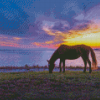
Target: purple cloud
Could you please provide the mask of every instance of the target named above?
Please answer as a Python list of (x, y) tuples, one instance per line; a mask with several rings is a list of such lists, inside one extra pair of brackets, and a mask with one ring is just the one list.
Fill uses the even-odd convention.
[(51, 28), (54, 30), (61, 31), (62, 32), (70, 30), (69, 29), (69, 24), (65, 21), (60, 22), (62, 21), (57, 21), (59, 22), (55, 22), (54, 26)]

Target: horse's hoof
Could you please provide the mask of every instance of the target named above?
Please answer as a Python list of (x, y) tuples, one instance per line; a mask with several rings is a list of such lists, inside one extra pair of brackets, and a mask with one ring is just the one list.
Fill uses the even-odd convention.
[(91, 71), (93, 70), (89, 70), (89, 73), (93, 72)]
[(90, 74), (92, 71), (89, 71)]

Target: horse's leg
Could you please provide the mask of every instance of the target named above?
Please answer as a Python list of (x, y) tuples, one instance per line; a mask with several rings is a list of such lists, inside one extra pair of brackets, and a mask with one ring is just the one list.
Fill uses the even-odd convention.
[(91, 67), (91, 61), (88, 59), (90, 58), (87, 59), (89, 66), (89, 73), (91, 73), (92, 72)]
[(59, 65), (60, 69), (60, 73), (62, 71), (61, 66), (61, 58), (60, 61)]
[(91, 67), (91, 61), (89, 59), (89, 53), (88, 51), (87, 56), (85, 56), (86, 64), (88, 61), (89, 67), (89, 73), (91, 73), (92, 72)]
[(84, 64), (85, 65), (84, 68), (83, 72), (86, 72), (87, 60), (83, 58)]
[(63, 61), (63, 72), (65, 72), (65, 58)]

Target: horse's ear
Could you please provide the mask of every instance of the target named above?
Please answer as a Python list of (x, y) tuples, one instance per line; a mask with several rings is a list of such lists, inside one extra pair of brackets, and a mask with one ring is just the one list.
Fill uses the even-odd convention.
[(46, 61), (49, 63), (49, 60)]

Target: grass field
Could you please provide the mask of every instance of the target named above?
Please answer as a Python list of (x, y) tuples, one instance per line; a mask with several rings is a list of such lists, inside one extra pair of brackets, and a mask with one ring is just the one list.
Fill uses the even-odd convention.
[(33, 72), (15, 73), (0, 73), (0, 100), (37, 100), (41, 100), (39, 99), (46, 100), (100, 100), (100, 73), (99, 71), (95, 72), (92, 72), (90, 75), (88, 72), (84, 73), (81, 71), (67, 71), (64, 73), (54, 72), (51, 74), (48, 73), (48, 71), (43, 71), (45, 72)]

